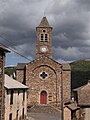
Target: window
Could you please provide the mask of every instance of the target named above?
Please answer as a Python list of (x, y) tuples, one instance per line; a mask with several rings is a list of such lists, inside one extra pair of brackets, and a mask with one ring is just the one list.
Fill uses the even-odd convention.
[(48, 40), (48, 34), (45, 34), (45, 42), (49, 41)]
[(9, 94), (9, 90), (7, 90), (7, 96)]
[(19, 89), (18, 91), (18, 96), (19, 94)]
[(23, 102), (25, 99), (25, 90), (23, 90)]
[(22, 114), (22, 120), (24, 120), (24, 109), (23, 107)]
[(47, 30), (43, 30), (44, 34), (46, 31)]
[(17, 110), (16, 116), (16, 120), (18, 120), (18, 114), (19, 110)]
[(12, 120), (12, 113), (10, 113), (9, 116), (9, 120)]
[(40, 38), (41, 42), (45, 41), (46, 43), (48, 40), (48, 34), (46, 30), (45, 29), (41, 31), (43, 32), (40, 34)]
[(14, 93), (12, 89), (11, 92), (10, 101), (10, 105), (13, 104), (13, 93)]
[(40, 78), (44, 80), (45, 79), (49, 76), (48, 75), (46, 72), (41, 72), (40, 74)]
[(43, 34), (41, 34), (41, 41), (43, 41)]

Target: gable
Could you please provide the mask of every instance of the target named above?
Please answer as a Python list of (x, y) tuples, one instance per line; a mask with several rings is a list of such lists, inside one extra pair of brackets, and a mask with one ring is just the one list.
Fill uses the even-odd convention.
[(45, 66), (49, 67), (54, 70), (59, 69), (60, 68), (61, 70), (61, 64), (60, 64), (52, 59), (48, 57), (44, 56), (42, 57), (41, 57), (37, 59), (34, 60), (26, 65), (26, 68), (28, 65), (31, 69), (35, 69), (36, 67)]

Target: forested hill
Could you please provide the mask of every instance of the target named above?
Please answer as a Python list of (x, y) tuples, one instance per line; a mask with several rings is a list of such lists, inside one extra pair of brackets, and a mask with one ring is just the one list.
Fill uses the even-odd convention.
[(88, 80), (90, 80), (90, 60), (86, 59), (88, 60), (82, 60), (74, 62), (73, 62), (69, 65), (71, 65), (71, 77), (72, 85), (72, 89), (75, 88), (79, 87), (87, 83)]

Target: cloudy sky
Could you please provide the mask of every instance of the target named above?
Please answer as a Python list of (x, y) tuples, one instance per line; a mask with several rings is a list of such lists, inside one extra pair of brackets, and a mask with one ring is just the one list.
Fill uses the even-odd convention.
[[(52, 45), (53, 53), (53, 58), (62, 63), (63, 62), (68, 62), (83, 59), (90, 58), (90, 0), (0, 0), (0, 42), (14, 50), (23, 56), (29, 58), (31, 62), (35, 57), (36, 33), (36, 28), (39, 24), (41, 20), (44, 15), (46, 16), (50, 24), (53, 28), (53, 37), (52, 35), (53, 43), (53, 47)], [(7, 58), (6, 63), (8, 65), (16, 65), (18, 61), (19, 62), (30, 62), (24, 58), (22, 58), (18, 55), (12, 52), (9, 54), (7, 54)]]

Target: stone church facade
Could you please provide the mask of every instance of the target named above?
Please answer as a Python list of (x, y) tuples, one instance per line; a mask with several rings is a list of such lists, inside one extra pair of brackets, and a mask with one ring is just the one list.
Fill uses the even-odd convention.
[(25, 84), (29, 87), (28, 96), (28, 106), (38, 104), (45, 104), (43, 105), (48, 104), (60, 106), (64, 103), (70, 100), (71, 96), (71, 72), (70, 65), (68, 64), (61, 64), (54, 60), (53, 61), (52, 54), (52, 28), (49, 24), (46, 17), (43, 17), (38, 27), (36, 27), (37, 38), (36, 43), (36, 59), (31, 62), (25, 64), (21, 63), (20, 62), (17, 66), (17, 79), (21, 82)]

